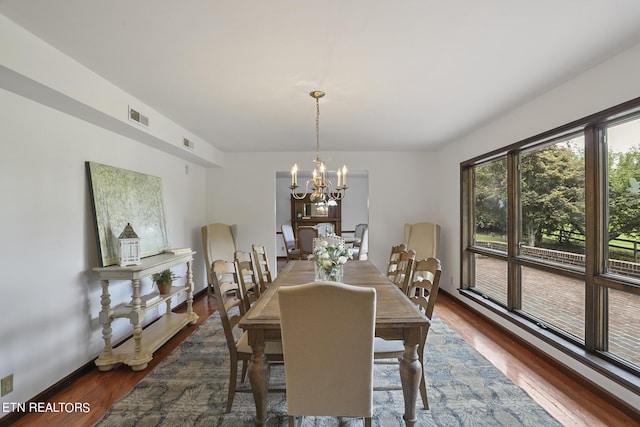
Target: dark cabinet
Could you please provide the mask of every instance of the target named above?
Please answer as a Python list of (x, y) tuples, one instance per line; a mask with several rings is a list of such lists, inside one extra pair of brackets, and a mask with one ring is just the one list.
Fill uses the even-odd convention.
[(333, 225), (334, 232), (339, 235), (341, 234), (341, 200), (326, 202), (311, 202), (309, 195), (300, 200), (291, 195), (291, 223), (297, 237), (297, 228), (301, 226), (313, 226), (322, 223), (329, 223)]

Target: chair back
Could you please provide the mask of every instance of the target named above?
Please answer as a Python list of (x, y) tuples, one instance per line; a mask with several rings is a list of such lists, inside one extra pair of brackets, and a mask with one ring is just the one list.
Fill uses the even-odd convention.
[(201, 231), (203, 246), (203, 252), (207, 274), (207, 283), (212, 287), (212, 281), (211, 277), (212, 273), (211, 266), (215, 260), (225, 260), (229, 261), (233, 260), (235, 249), (236, 251), (235, 234), (236, 226), (232, 225), (217, 223), (213, 223), (201, 227)]
[(249, 252), (241, 251), (236, 251), (234, 254), (234, 258), (236, 265), (238, 282), (246, 298), (243, 298), (245, 313), (249, 309), (252, 303), (257, 300), (260, 295), (260, 291), (258, 281), (257, 281), (254, 269), (254, 265), (251, 254)]
[(408, 294), (412, 301), (421, 307), (427, 317), (431, 320), (439, 289), (439, 283), (441, 275), (441, 264), (438, 258), (428, 258), (430, 259), (419, 260), (414, 263), (414, 270)]
[(438, 251), (440, 235), (440, 226), (437, 224), (424, 222), (426, 223), (405, 224), (405, 237), (407, 248), (415, 250), (416, 254), (416, 259), (425, 259), (438, 256)]
[(297, 229), (298, 234), (298, 238), (300, 253), (300, 258), (304, 260), (307, 259), (307, 256), (313, 253), (314, 243), (314, 239), (318, 237), (318, 230), (313, 227), (302, 226)]
[[(215, 260), (212, 266), (212, 284), (226, 340), (230, 352), (236, 353), (236, 345), (233, 333), (233, 329), (240, 320), (244, 311), (244, 307), (241, 294), (238, 290), (239, 286), (237, 282), (237, 267), (235, 262), (230, 262), (223, 260)], [(239, 310), (231, 310), (236, 306)]]
[(314, 238), (313, 247), (316, 248), (319, 244), (320, 242), (325, 241), (326, 241), (328, 245), (334, 246), (341, 245), (345, 246), (345, 239), (342, 237), (336, 235), (332, 235), (330, 236), (319, 237), (315, 239)]
[(315, 225), (318, 231), (318, 235), (319, 237), (323, 237), (334, 233), (334, 228), (333, 224), (329, 223), (319, 223)]
[[(356, 225), (354, 235), (355, 238), (362, 239), (363, 234), (365, 229), (368, 229), (368, 224), (362, 223)], [(361, 245), (361, 241), (354, 243), (354, 246), (359, 246)]]
[(292, 226), (289, 224), (283, 224), (281, 227), (282, 234), (288, 259), (300, 259), (300, 254)]
[(416, 256), (415, 251), (411, 250), (406, 250), (398, 254), (398, 260), (395, 271), (392, 278), (392, 282), (395, 284), (406, 294), (408, 290), (412, 275), (415, 258)]
[(396, 246), (392, 246), (388, 264), (387, 272), (387, 276), (390, 280), (394, 280), (395, 272), (396, 271), (400, 253), (405, 252), (407, 249), (406, 245), (403, 243)]
[(256, 272), (260, 285), (260, 292), (265, 291), (267, 286), (272, 283), (273, 279), (269, 263), (267, 254), (265, 246), (254, 244), (252, 246), (252, 252), (254, 260)]
[(369, 230), (367, 226), (363, 231), (362, 233), (361, 240), (357, 249), (357, 259), (360, 260), (367, 260), (368, 258), (368, 250), (369, 246), (368, 242), (369, 238)]
[(314, 282), (305, 284), (278, 288), (287, 395), (288, 415), (371, 417), (372, 409), (373, 362), (373, 343), (376, 313), (376, 291), (372, 288), (355, 286), (333, 282)]
[(284, 241), (287, 248), (291, 249), (295, 249), (296, 247), (296, 242), (295, 237), (292, 226), (288, 224), (282, 224), (281, 229)]

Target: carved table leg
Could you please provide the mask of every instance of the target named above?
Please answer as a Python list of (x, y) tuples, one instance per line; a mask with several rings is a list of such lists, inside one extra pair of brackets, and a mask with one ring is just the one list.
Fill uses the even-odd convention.
[(114, 367), (112, 347), (111, 338), (112, 338), (111, 317), (112, 311), (110, 306), (111, 304), (110, 295), (108, 290), (109, 280), (101, 280), (102, 291), (101, 300), (101, 304), (102, 308), (99, 315), (99, 320), (102, 325), (102, 332), (104, 343), (104, 349), (102, 353), (95, 362), (101, 372), (110, 370)]
[(266, 427), (267, 411), (267, 396), (270, 372), (269, 363), (264, 352), (265, 347), (264, 336), (258, 331), (249, 331), (249, 343), (251, 344), (253, 353), (248, 369), (248, 374), (254, 398), (256, 409), (256, 426)]
[(133, 327), (134, 351), (133, 357), (125, 362), (130, 365), (134, 371), (137, 371), (145, 369), (152, 358), (149, 352), (142, 349), (142, 340), (143, 332), (142, 324), (144, 316), (144, 312), (141, 307), (140, 283), (140, 279), (132, 279), (132, 285), (133, 289), (132, 296), (132, 309), (130, 315), (130, 321)]
[(192, 261), (188, 261), (186, 265), (187, 265), (186, 276), (186, 282), (188, 287), (187, 296), (187, 314), (191, 320), (190, 323), (192, 325), (196, 323), (198, 316), (193, 310), (193, 280), (192, 265)]
[(413, 427), (417, 421), (416, 412), (416, 403), (422, 372), (422, 368), (418, 356), (419, 330), (413, 329), (410, 331), (405, 331), (405, 350), (402, 358), (400, 362), (400, 374), (403, 391), (405, 407), (405, 412), (403, 417), (405, 421), (405, 425), (409, 427)]

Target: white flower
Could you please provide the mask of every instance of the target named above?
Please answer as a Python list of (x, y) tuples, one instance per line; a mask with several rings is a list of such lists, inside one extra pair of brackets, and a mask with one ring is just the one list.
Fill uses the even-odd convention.
[(338, 263), (341, 264), (346, 264), (346, 263), (348, 259), (346, 256), (340, 256), (338, 259)]

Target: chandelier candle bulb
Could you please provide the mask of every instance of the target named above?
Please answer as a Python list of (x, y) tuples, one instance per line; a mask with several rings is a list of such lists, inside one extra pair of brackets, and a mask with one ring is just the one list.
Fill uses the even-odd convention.
[(298, 169), (297, 164), (294, 164), (294, 165), (291, 170), (291, 177), (292, 175), (291, 182), (291, 186), (293, 187), (297, 187), (297, 173)]

